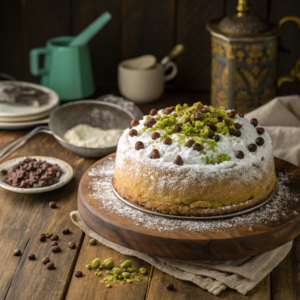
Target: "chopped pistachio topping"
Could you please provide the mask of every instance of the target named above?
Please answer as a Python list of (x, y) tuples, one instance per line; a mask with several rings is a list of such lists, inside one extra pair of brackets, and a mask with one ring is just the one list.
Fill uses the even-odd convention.
[[(147, 125), (147, 120), (153, 117), (148, 115), (141, 131), (150, 133), (160, 131), (161, 137), (152, 141), (152, 147), (155, 148), (158, 143), (162, 143), (166, 137), (170, 137), (175, 142), (179, 143), (179, 147), (186, 146), (186, 139), (187, 137), (202, 145), (205, 145), (205, 150), (216, 152), (218, 145), (215, 139), (212, 139), (212, 136), (208, 134), (212, 131), (216, 134), (222, 134), (220, 135), (230, 136), (229, 128), (234, 128), (234, 119), (229, 117), (224, 107), (215, 108), (204, 106), (200, 101), (191, 106), (178, 104), (173, 112), (169, 114), (157, 114), (156, 119), (157, 122), (149, 129)], [(198, 152), (202, 161), (206, 164), (219, 164), (225, 161), (231, 161), (231, 157), (223, 153), (216, 155), (218, 156), (209, 157), (204, 150)], [(180, 131), (178, 132), (176, 125), (180, 122), (182, 125)], [(201, 113), (197, 116), (195, 116), (196, 113)], [(186, 120), (187, 117), (190, 121)], [(176, 127), (176, 133), (174, 130)]]

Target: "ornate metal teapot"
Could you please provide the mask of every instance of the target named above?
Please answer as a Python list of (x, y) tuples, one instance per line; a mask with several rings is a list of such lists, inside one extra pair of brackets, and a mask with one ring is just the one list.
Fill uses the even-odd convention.
[(300, 18), (292, 16), (283, 18), (279, 23), (279, 29), (277, 26), (270, 24), (265, 20), (255, 15), (249, 13), (250, 8), (248, 0), (239, 0), (237, 7), (237, 14), (220, 19), (213, 20), (207, 23), (206, 26), (211, 35), (212, 62), (211, 79), (211, 97), (212, 105), (234, 108), (239, 111), (246, 112), (250, 111), (264, 104), (276, 96), (276, 90), (284, 81), (293, 81), (300, 78), (300, 59), (296, 65), (289, 75), (283, 76), (277, 79), (278, 37), (284, 23), (288, 21), (295, 21), (300, 26)]

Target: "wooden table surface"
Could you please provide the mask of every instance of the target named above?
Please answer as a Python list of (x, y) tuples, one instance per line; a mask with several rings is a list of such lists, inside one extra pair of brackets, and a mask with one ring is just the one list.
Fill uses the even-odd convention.
[[(74, 169), (75, 175), (71, 182), (58, 190), (42, 194), (32, 195), (26, 195), (10, 192), (0, 188), (0, 299), (44, 299), (81, 299), (138, 300), (152, 300), (203, 299), (208, 300), (217, 298), (193, 284), (176, 279), (152, 267), (146, 263), (134, 257), (127, 257), (100, 244), (93, 246), (89, 244), (90, 238), (72, 223), (69, 216), (70, 212), (77, 209), (77, 191), (79, 182), (83, 174), (96, 160), (82, 158), (61, 147), (53, 137), (45, 134), (39, 134), (32, 139), (8, 158), (30, 155), (40, 155), (51, 156), (67, 161)], [(247, 296), (243, 296), (233, 290), (228, 289), (220, 294), (219, 298), (232, 300), (245, 299), (259, 300), (300, 299), (300, 241), (299, 237), (295, 240), (292, 250), (273, 272), (260, 282)], [(142, 282), (109, 288), (99, 282), (101, 278), (86, 270), (84, 266), (97, 257), (103, 259), (112, 257), (115, 262), (131, 258), (135, 267), (144, 266), (152, 271), (149, 283)], [(204, 94), (168, 93), (156, 103), (139, 106), (145, 114), (152, 108), (160, 108), (177, 103), (187, 103), (191, 104), (197, 101), (208, 103), (210, 95)], [(49, 240), (41, 243), (38, 239), (38, 234), (48, 232), (59, 235), (59, 241), (62, 251), (56, 254), (51, 252)], [(16, 131), (0, 131), (0, 149), (9, 143), (24, 135), (28, 131), (22, 130)], [(56, 269), (48, 271), (41, 262), (42, 258), (48, 256), (55, 263)], [(70, 249), (66, 246), (68, 241), (76, 241), (77, 249)], [(175, 291), (168, 291), (165, 287), (168, 282), (172, 282), (175, 287)], [(72, 273), (77, 270), (83, 271), (83, 278), (76, 278)], [(21, 248), (23, 255), (18, 257), (12, 255), (16, 248)], [(26, 258), (31, 252), (36, 254), (38, 260), (33, 261)], [(58, 205), (58, 209), (52, 209), (47, 205), (54, 200)], [(61, 230), (68, 227), (71, 231), (71, 235), (62, 235)]]

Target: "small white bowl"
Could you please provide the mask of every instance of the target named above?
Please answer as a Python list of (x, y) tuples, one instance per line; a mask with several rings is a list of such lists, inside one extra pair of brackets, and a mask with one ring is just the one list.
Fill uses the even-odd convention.
[(34, 194), (48, 192), (59, 188), (65, 185), (72, 179), (74, 174), (73, 169), (69, 164), (59, 159), (45, 156), (25, 156), (10, 160), (0, 164), (0, 171), (3, 169), (9, 170), (14, 165), (27, 158), (39, 160), (45, 160), (47, 163), (56, 164), (61, 168), (62, 172), (61, 176), (56, 184), (44, 187), (34, 188), (17, 188), (3, 182), (1, 177), (7, 176), (0, 173), (0, 186), (5, 189), (18, 193), (27, 194)]

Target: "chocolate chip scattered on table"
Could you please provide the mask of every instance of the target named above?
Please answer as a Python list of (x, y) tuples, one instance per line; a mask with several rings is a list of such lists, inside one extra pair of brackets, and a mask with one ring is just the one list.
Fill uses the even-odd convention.
[(14, 187), (23, 188), (36, 188), (48, 186), (52, 185), (58, 182), (62, 172), (61, 168), (56, 164), (51, 164), (44, 161), (28, 158), (26, 158), (13, 166), (10, 170), (1, 170), (1, 172), (6, 175), (2, 177), (2, 181)]

